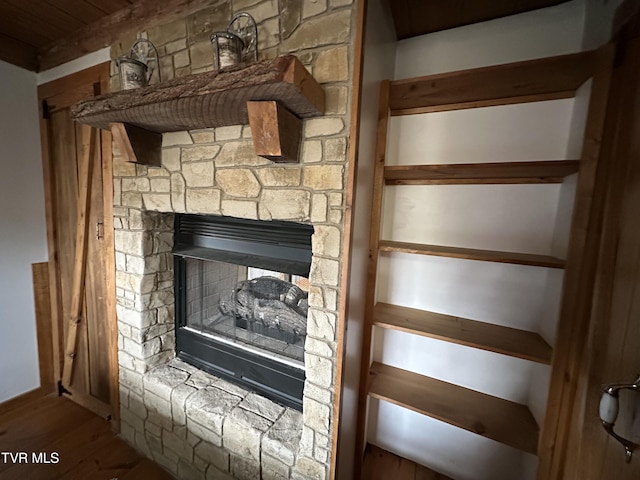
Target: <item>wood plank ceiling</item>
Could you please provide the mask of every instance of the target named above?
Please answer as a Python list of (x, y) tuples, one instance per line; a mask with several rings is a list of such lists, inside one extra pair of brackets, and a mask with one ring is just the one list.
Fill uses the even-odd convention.
[[(122, 35), (168, 19), (173, 16), (184, 15), (217, 3), (229, 0), (0, 0), (0, 59), (13, 64), (35, 71), (47, 69), (109, 45)], [(568, 0), (386, 0), (395, 23), (398, 39), (402, 39), (564, 3)]]
[(38, 70), (39, 64), (38, 55), (62, 39), (87, 26), (131, 5), (135, 0), (1, 0), (0, 5), (0, 59), (31, 70)]

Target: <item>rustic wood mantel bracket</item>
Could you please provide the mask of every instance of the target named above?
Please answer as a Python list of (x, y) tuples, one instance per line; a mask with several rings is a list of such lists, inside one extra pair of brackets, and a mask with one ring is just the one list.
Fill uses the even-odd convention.
[(162, 134), (153, 132), (130, 124), (122, 123), (113, 123), (111, 126), (112, 137), (119, 150), (129, 162), (150, 166), (161, 166), (161, 158)]
[(323, 115), (325, 106), (325, 95), (322, 88), (295, 56), (283, 56), (231, 71), (201, 73), (146, 87), (107, 94), (75, 105), (72, 110), (73, 118), (81, 123), (112, 130), (114, 141), (131, 162), (158, 167), (161, 161), (162, 133), (235, 125), (250, 124), (256, 153), (275, 162), (297, 162), (302, 132), (302, 119)]
[(248, 114), (256, 155), (281, 163), (294, 163), (298, 161), (302, 134), (302, 120), (275, 101), (248, 101), (247, 106)]

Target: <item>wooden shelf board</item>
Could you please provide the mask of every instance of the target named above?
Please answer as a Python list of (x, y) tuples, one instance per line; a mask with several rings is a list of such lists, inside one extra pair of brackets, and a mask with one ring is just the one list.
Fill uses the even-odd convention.
[(561, 183), (565, 176), (578, 172), (580, 160), (562, 160), (558, 161), (549, 161), (490, 163), (449, 164), (385, 166), (385, 184), (390, 185), (419, 185), (442, 184), (526, 184)]
[(551, 268), (564, 268), (564, 260), (551, 256), (510, 252), (505, 252), (464, 248), (446, 246), (422, 244), (382, 240), (378, 243), (380, 251), (395, 252), (436, 256), (473, 260), (515, 264)]
[(539, 429), (529, 409), (523, 405), (401, 369), (374, 362), (371, 366), (369, 378), (369, 396), (393, 403), (400, 406), (494, 440), (531, 454), (536, 454)]
[(373, 323), (378, 326), (467, 346), (545, 364), (551, 364), (552, 348), (536, 333), (498, 325), (426, 311), (383, 303), (377, 303), (374, 309)]
[(461, 110), (476, 108), (502, 106), (517, 104), (529, 103), (573, 98), (576, 93), (575, 89), (570, 91), (546, 93), (547, 94), (526, 95), (478, 101), (472, 101), (430, 106), (423, 106), (419, 107), (398, 109), (390, 111), (390, 116), (401, 116)]
[(377, 446), (368, 443), (365, 449), (363, 473), (360, 480), (452, 480), (451, 478), (438, 473), (426, 467), (392, 453)]
[(453, 72), (393, 81), (391, 85), (389, 105), (392, 115), (435, 112), (465, 108), (483, 107), (526, 102), (549, 100), (574, 96), (576, 91), (593, 73), (595, 56), (593, 50), (579, 53)]
[(243, 68), (219, 72), (200, 73), (145, 87), (106, 94), (73, 106), (72, 115), (77, 121), (104, 129), (109, 129), (112, 123), (124, 123), (158, 133), (224, 126), (248, 124), (247, 101), (276, 101), (290, 112), (301, 118), (319, 116), (324, 112), (325, 92), (295, 56), (284, 56), (250, 65)]

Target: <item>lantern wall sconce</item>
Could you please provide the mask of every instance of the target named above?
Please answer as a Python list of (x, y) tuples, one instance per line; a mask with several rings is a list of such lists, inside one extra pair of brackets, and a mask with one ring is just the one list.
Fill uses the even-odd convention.
[(210, 37), (213, 48), (214, 58), (214, 69), (217, 71), (227, 68), (239, 65), (257, 62), (258, 58), (258, 54), (257, 45), (258, 41), (257, 26), (253, 17), (249, 14), (245, 12), (241, 12), (233, 16), (225, 31), (214, 32)]
[(154, 72), (158, 71), (158, 79), (160, 82), (160, 74), (158, 66), (158, 53), (156, 48), (151, 41), (144, 39), (139, 39), (135, 41), (130, 50), (129, 55), (120, 57), (116, 59), (116, 64), (119, 68), (121, 88), (123, 90), (138, 88), (148, 85)]

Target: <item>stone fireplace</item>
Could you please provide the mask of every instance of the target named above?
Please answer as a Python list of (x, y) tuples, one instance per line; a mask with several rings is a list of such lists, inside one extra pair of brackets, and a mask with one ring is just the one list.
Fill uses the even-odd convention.
[[(303, 62), (328, 95), (325, 116), (305, 121), (300, 164), (277, 165), (254, 154), (250, 127), (243, 125), (163, 134), (162, 167), (149, 167), (132, 164), (114, 147), (114, 212), (122, 437), (180, 479), (328, 479), (332, 455), (332, 440), (336, 374), (338, 315), (341, 287), (349, 119), (351, 18), (354, 9), (351, 0), (321, 0), (314, 2), (263, 0), (212, 1), (211, 7), (137, 34), (148, 37), (159, 49), (162, 80), (209, 70), (212, 64), (208, 39), (210, 32), (224, 29), (232, 14), (246, 10), (258, 20), (261, 58), (293, 53)], [(306, 331), (299, 349), (300, 360), (287, 360), (303, 369), (301, 410), (270, 399), (264, 395), (176, 358), (176, 297), (174, 293), (174, 224), (176, 214), (205, 215), (266, 222), (291, 222), (312, 228), (310, 267), (306, 287)], [(128, 49), (135, 35), (111, 46), (114, 59)], [(119, 89), (116, 69), (112, 70), (112, 89)], [(244, 272), (234, 275), (244, 281)]]

